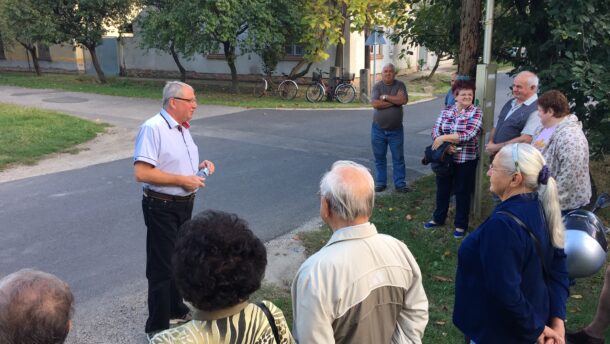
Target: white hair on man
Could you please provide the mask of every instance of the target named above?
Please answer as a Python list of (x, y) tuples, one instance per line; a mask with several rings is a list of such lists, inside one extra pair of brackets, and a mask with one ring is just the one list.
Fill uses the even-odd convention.
[(393, 73), (396, 73), (396, 68), (394, 64), (392, 63), (388, 63), (384, 65), (383, 68), (384, 70), (386, 67), (390, 67), (392, 69)]
[(362, 216), (371, 217), (374, 205), (374, 180), (369, 170), (365, 167), (352, 161), (341, 160), (334, 163), (329, 171), (325, 173), (320, 183), (320, 195), (326, 199), (329, 203), (330, 208), (334, 214), (346, 221), (352, 221), (357, 218)]
[(165, 85), (163, 91), (163, 96), (162, 105), (165, 110), (170, 98), (177, 97), (181, 97), (183, 94), (183, 89), (187, 87), (193, 89), (191, 86), (183, 82), (177, 81), (168, 81)]
[(537, 89), (539, 85), (539, 80), (538, 76), (534, 73), (529, 71), (525, 71), (518, 73), (517, 77), (518, 76), (523, 76), (527, 78), (527, 82), (528, 86), (535, 86)]

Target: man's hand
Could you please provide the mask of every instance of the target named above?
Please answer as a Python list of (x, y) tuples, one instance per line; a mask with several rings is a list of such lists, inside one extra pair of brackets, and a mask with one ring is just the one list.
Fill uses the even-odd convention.
[(181, 187), (188, 192), (193, 192), (197, 190), (198, 188), (205, 187), (205, 178), (194, 175), (190, 176), (183, 176), (182, 181)]
[(215, 167), (214, 163), (208, 160), (204, 160), (199, 164), (198, 169), (200, 170), (207, 167), (209, 171), (209, 175), (212, 175), (215, 171)]
[(493, 155), (497, 153), (503, 146), (502, 144), (496, 144), (492, 142), (488, 142), (485, 146), (485, 148), (486, 152), (490, 155)]

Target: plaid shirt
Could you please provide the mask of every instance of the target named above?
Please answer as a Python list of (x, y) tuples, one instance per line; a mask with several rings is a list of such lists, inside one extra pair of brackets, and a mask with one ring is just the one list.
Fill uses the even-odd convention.
[(454, 161), (457, 163), (463, 163), (467, 161), (474, 160), (479, 157), (479, 144), (478, 135), (481, 130), (482, 122), (482, 116), (480, 108), (472, 105), (458, 112), (457, 106), (455, 105), (443, 109), (432, 130), (432, 138), (435, 139), (441, 135), (457, 133), (459, 136), (460, 143), (456, 146), (462, 148), (454, 153)]

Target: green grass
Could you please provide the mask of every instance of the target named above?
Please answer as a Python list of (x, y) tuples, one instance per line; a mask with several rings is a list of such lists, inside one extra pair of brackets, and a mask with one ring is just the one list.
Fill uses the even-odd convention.
[[(440, 94), (447, 93), (450, 87), (450, 75), (446, 73), (435, 73), (432, 78), (429, 79), (425, 76), (406, 82), (409, 93), (427, 93)], [(399, 80), (404, 78), (398, 77)], [(429, 89), (433, 90), (430, 93)]]
[[(20, 73), (14, 72), (0, 74), (0, 85), (5, 85), (43, 89), (60, 89), (69, 91), (93, 93), (107, 95), (144, 98), (160, 100), (162, 95), (162, 90), (165, 80), (159, 79), (148, 79), (120, 78), (108, 77), (108, 84), (99, 84), (94, 76), (70, 74), (45, 74), (39, 77), (31, 73)], [(254, 83), (240, 82), (240, 90), (238, 94), (232, 94), (228, 81), (213, 81), (187, 80), (195, 89), (200, 104), (226, 105), (253, 108), (349, 108), (370, 107), (370, 105), (360, 103), (357, 99), (353, 102), (348, 104), (343, 104), (336, 102), (327, 102), (311, 103), (305, 100), (304, 93), (308, 85), (299, 85), (299, 95), (293, 100), (286, 101), (272, 95), (261, 97), (254, 96), (253, 91)], [(423, 99), (423, 97), (412, 97), (411, 101)]]
[[(453, 229), (449, 224), (432, 231), (425, 231), (422, 227), (422, 223), (430, 219), (434, 206), (435, 182), (433, 176), (426, 176), (413, 183), (414, 191), (407, 194), (399, 194), (391, 193), (385, 196), (376, 198), (376, 206), (371, 220), (380, 232), (391, 235), (405, 242), (417, 260), (422, 272), (424, 287), (429, 300), (429, 309), (430, 319), (425, 333), (424, 342), (438, 344), (462, 343), (463, 336), (452, 323), (452, 315), (454, 300), (454, 279), (457, 262), (457, 251), (461, 242), (452, 237)], [(600, 272), (588, 278), (577, 280), (577, 284), (571, 288), (571, 296), (568, 301), (568, 321), (565, 328), (575, 330), (588, 324), (594, 316), (603, 281), (604, 267)], [(299, 233), (308, 255), (313, 254), (326, 244), (331, 234), (327, 227), (316, 231)], [(610, 160), (591, 163), (591, 169), (599, 190), (607, 190), (610, 186)], [(484, 220), (493, 208), (493, 204), (489, 196), (484, 196), (483, 217), (472, 219), (471, 230)], [(604, 209), (597, 214), (603, 219), (607, 219), (610, 214), (610, 209)], [(292, 309), (289, 303), (283, 310), (286, 316), (291, 316)], [(485, 191), (490, 186), (487, 177), (484, 184)], [(450, 208), (449, 217), (454, 217), (453, 209)], [(605, 339), (610, 340), (610, 335)]]
[(98, 124), (56, 112), (36, 109), (0, 103), (0, 125), (3, 129), (0, 138), (0, 171), (14, 164), (33, 164), (42, 157), (50, 153), (63, 152), (77, 153), (73, 146), (92, 139), (105, 128), (105, 124)]

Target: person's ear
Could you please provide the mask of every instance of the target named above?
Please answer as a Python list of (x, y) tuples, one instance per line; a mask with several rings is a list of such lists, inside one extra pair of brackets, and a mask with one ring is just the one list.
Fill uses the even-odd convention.
[(511, 184), (511, 186), (516, 187), (517, 187), (522, 184), (523, 180), (523, 175), (520, 173), (514, 173), (512, 177)]

